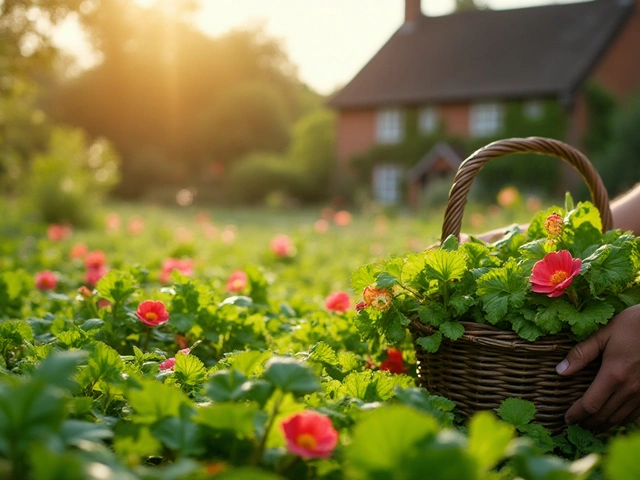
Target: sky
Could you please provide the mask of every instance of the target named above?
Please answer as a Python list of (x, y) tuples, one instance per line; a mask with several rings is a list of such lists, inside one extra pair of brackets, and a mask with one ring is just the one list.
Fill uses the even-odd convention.
[[(286, 53), (297, 68), (301, 79), (320, 94), (329, 94), (349, 81), (383, 45), (386, 41), (403, 22), (404, 14), (404, 0), (200, 0), (201, 7), (194, 17), (195, 24), (208, 35), (217, 36), (236, 28), (261, 25), (269, 35), (280, 40)], [(86, 37), (74, 19), (69, 19), (55, 31), (54, 41), (57, 45), (75, 56), (81, 68), (89, 68), (98, 61), (89, 46)], [(423, 14), (434, 16), (448, 14), (453, 10), (454, 0), (422, 0)], [(495, 9), (524, 7), (551, 3), (547, 0), (485, 0), (489, 7)], [(146, 7), (162, 0), (131, 0)]]

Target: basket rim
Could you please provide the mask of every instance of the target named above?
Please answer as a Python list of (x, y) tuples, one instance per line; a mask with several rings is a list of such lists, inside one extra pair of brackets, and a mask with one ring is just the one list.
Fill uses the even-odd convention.
[[(472, 343), (506, 349), (530, 352), (567, 352), (579, 342), (564, 334), (559, 334), (546, 336), (541, 339), (534, 341), (528, 341), (518, 336), (514, 331), (502, 330), (494, 326), (475, 322), (465, 321), (458, 322), (463, 325), (465, 332), (456, 342), (463, 340)], [(436, 329), (421, 322), (417, 317), (412, 317), (410, 321), (409, 327), (414, 337), (420, 333), (430, 334), (434, 333)]]

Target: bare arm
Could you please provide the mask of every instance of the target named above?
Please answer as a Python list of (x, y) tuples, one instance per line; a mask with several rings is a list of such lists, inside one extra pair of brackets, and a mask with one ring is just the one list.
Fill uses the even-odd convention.
[(632, 189), (620, 197), (616, 198), (611, 204), (614, 227), (625, 231), (630, 230), (636, 235), (640, 234), (640, 183)]

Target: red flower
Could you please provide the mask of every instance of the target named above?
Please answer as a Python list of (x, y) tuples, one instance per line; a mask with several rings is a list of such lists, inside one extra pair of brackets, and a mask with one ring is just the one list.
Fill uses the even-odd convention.
[(387, 348), (387, 359), (381, 363), (379, 369), (382, 370), (388, 371), (395, 374), (401, 374), (406, 372), (407, 368), (404, 364), (401, 351), (393, 348)]
[(106, 261), (106, 257), (104, 252), (100, 250), (96, 250), (98, 251), (93, 251), (86, 254), (85, 259), (85, 267), (88, 269), (99, 269), (105, 266)]
[(81, 286), (77, 291), (78, 293), (82, 298), (87, 299), (91, 298), (93, 296), (93, 292), (90, 290), (85, 286)]
[(171, 273), (175, 270), (179, 271), (179, 273), (185, 276), (189, 277), (193, 275), (193, 260), (187, 259), (167, 258), (169, 259), (164, 260), (162, 266), (162, 271), (160, 275), (160, 281), (163, 283), (168, 283), (170, 278)]
[(158, 365), (160, 371), (161, 370), (165, 370), (169, 369), (173, 370), (176, 361), (175, 357), (171, 357), (162, 362)]
[(47, 236), (49, 240), (57, 242), (62, 240), (72, 235), (72, 231), (71, 227), (67, 225), (51, 224), (47, 229)]
[(281, 427), (285, 437), (287, 449), (292, 453), (307, 458), (328, 458), (336, 446), (338, 441), (338, 433), (333, 427), (331, 421), (327, 416), (311, 411), (306, 411), (294, 414), (281, 422)]
[(248, 276), (244, 271), (238, 270), (231, 274), (227, 282), (226, 289), (230, 292), (239, 292), (243, 290), (247, 286), (248, 282)]
[(105, 276), (108, 272), (108, 269), (103, 266), (96, 268), (89, 268), (85, 273), (84, 279), (87, 284), (91, 286), (95, 286), (101, 278)]
[(358, 302), (355, 306), (355, 310), (358, 312), (362, 310), (367, 307), (367, 305), (365, 301), (360, 301), (362, 302)]
[(548, 297), (553, 298), (560, 296), (571, 285), (573, 278), (580, 273), (582, 263), (582, 259), (572, 257), (569, 251), (565, 250), (548, 253), (545, 257), (534, 265), (530, 279), (533, 292), (547, 294)]
[(544, 226), (549, 236), (553, 236), (553, 237), (557, 236), (561, 234), (563, 230), (563, 220), (561, 216), (555, 213), (552, 214), (545, 219)]
[(160, 325), (167, 322), (169, 318), (169, 314), (166, 309), (164, 303), (160, 301), (145, 300), (138, 307), (136, 314), (141, 321), (147, 325), (153, 327)]
[(350, 297), (347, 293), (342, 291), (338, 291), (330, 294), (325, 301), (325, 306), (327, 310), (339, 312), (344, 312), (348, 310), (351, 306), (351, 302)]
[(57, 285), (57, 276), (52, 272), (48, 270), (43, 271), (39, 272), (35, 275), (35, 283), (37, 288), (42, 291), (55, 289)]
[(351, 215), (348, 211), (344, 210), (339, 210), (341, 211), (336, 212), (334, 216), (334, 221), (336, 225), (343, 227), (347, 226), (351, 223), (352, 217)]
[(279, 235), (273, 238), (270, 245), (271, 249), (278, 257), (283, 258), (290, 257), (295, 255), (295, 248), (290, 238), (286, 235)]
[(85, 244), (81, 243), (75, 243), (71, 249), (70, 253), (70, 257), (72, 260), (77, 259), (82, 259), (86, 256), (88, 252), (88, 248)]
[(376, 288), (371, 285), (364, 288), (363, 294), (363, 298), (367, 305), (372, 307), (378, 310), (387, 310), (391, 305), (392, 299), (392, 295), (390, 290), (385, 288)]

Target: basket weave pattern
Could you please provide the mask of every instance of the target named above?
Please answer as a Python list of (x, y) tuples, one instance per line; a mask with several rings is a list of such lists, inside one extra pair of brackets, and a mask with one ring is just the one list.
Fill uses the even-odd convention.
[[(418, 338), (432, 335), (433, 329), (414, 318), (408, 326), (414, 340), (420, 382), (430, 393), (444, 396), (454, 401), (462, 414), (467, 417), (480, 410), (497, 409), (505, 398), (516, 397), (532, 401), (536, 407), (536, 420), (554, 433), (559, 433), (565, 426), (564, 415), (571, 405), (584, 394), (595, 377), (600, 366), (599, 361), (594, 362), (572, 376), (560, 376), (555, 369), (575, 343), (568, 335), (555, 335), (533, 342), (525, 341), (514, 332), (497, 330), (494, 326), (470, 322), (461, 322), (465, 328), (465, 334), (455, 342), (444, 338), (437, 353), (430, 354), (415, 342)], [(568, 163), (578, 171), (589, 188), (593, 202), (600, 212), (604, 231), (612, 229), (612, 219), (607, 192), (597, 172), (585, 156), (574, 148), (560, 141), (537, 137), (508, 139), (494, 142), (477, 151), (462, 163), (455, 177), (449, 196), (442, 229), (442, 242), (450, 235), (459, 237), (464, 207), (475, 175), (492, 159), (513, 153), (536, 153), (557, 157)]]

